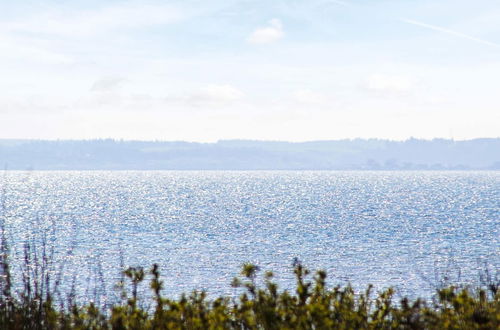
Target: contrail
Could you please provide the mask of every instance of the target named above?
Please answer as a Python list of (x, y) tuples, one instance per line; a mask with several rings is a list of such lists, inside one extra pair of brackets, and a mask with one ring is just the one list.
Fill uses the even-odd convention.
[(500, 44), (499, 44), (482, 39), (472, 36), (458, 32), (445, 28), (413, 20), (409, 19), (405, 19), (403, 18), (398, 20), (400, 20), (400, 21), (425, 28), (444, 33), (452, 35), (473, 41), (483, 44), (495, 47), (500, 48)]

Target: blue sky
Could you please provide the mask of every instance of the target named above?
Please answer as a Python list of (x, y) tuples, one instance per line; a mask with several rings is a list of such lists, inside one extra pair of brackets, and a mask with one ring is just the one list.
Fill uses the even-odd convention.
[(183, 0), (177, 1), (1, 1), (0, 7), (0, 138), (108, 138), (207, 141), (238, 138), (245, 139), (301, 141), (363, 137), (396, 139), (441, 137), (460, 139), (500, 136), (500, 1), (411, 1), (407, 0), (377, 1), (356, 0), (208, 1)]

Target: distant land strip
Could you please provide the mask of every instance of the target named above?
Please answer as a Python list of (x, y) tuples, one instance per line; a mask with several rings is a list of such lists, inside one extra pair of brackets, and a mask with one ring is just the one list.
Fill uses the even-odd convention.
[(152, 141), (128, 141), (108, 139), (90, 140), (28, 140), (0, 139), (0, 166), (8, 170), (500, 170), (500, 138), (483, 138), (460, 141), (444, 139), (423, 140), (414, 138), (403, 141), (395, 141), (379, 139), (363, 139), (299, 142), (254, 141), (250, 140), (223, 140), (213, 143), (172, 142)]

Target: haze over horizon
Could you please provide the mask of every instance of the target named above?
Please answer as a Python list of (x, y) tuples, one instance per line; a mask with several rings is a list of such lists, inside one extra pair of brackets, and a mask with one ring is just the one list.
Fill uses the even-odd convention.
[(374, 138), (396, 140), (445, 138), (459, 140), (500, 136), (500, 5), (494, 0), (388, 1), (340, 0), (212, 1), (189, 0), (155, 1), (30, 1), (0, 2), (0, 139), (113, 139), (209, 142), (232, 139), (286, 141), (292, 142), (362, 138)]

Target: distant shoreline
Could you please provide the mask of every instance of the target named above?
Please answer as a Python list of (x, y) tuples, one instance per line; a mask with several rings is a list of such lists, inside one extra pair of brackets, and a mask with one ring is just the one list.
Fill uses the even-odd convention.
[(291, 142), (236, 140), (224, 140), (213, 143), (126, 141), (109, 139), (97, 140), (12, 140), (0, 139), (0, 168), (11, 170), (174, 170), (271, 171), (291, 170), (296, 171), (440, 171), (493, 171), (500, 170), (500, 138), (482, 138), (462, 141), (439, 139), (429, 140), (411, 139), (404, 141), (397, 141), (374, 139), (362, 139), (327, 141)]

